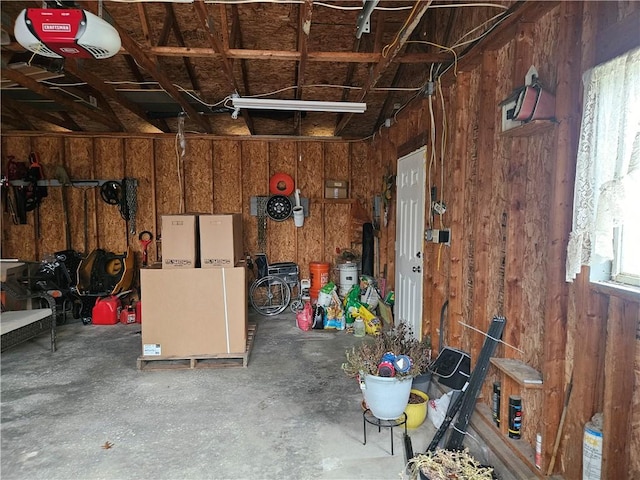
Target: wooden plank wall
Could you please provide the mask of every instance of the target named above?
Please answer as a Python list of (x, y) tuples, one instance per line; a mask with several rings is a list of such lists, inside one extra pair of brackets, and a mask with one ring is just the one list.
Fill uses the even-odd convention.
[[(423, 331), (438, 339), (440, 308), (446, 299), (449, 303), (445, 326), (445, 343), (471, 352), (474, 363), (485, 338), (458, 323), (463, 321), (484, 332), (493, 314), (505, 314), (507, 321), (504, 340), (515, 348), (501, 345), (495, 355), (518, 359), (544, 374), (543, 390), (523, 389), (492, 366), (485, 383), (481, 401), (490, 406), (492, 381), (501, 380), (504, 391), (524, 397), (523, 439), (510, 442), (516, 455), (532, 463), (536, 432), (543, 434), (543, 471), (549, 464), (567, 389), (573, 372), (573, 388), (554, 471), (569, 479), (581, 479), (583, 425), (598, 411), (605, 412), (605, 441), (602, 478), (640, 478), (640, 404), (638, 318), (639, 296), (634, 294), (620, 298), (618, 292), (594, 290), (585, 271), (572, 285), (564, 281), (564, 257), (571, 221), (575, 156), (581, 111), (580, 79), (583, 71), (639, 43), (637, 31), (640, 7), (632, 2), (564, 2), (529, 8), (502, 42), (488, 40), (488, 46), (471, 61), (459, 65), (456, 77), (444, 81), (448, 144), (444, 167), (445, 187), (441, 189), (448, 209), (442, 220), (452, 231), (451, 246), (441, 250), (438, 245), (425, 244)], [(532, 63), (537, 68), (542, 82), (557, 95), (556, 114), (559, 124), (525, 137), (502, 136), (498, 103), (524, 82), (524, 75)], [(374, 139), (375, 150), (392, 159), (408, 153), (403, 147), (410, 145), (417, 149), (430, 126), (415, 110), (427, 111), (428, 101), (422, 100), (397, 116), (397, 124)], [(437, 142), (426, 142), (439, 156), (442, 112), (436, 107)], [(439, 179), (441, 166), (437, 161), (432, 175)], [(506, 406), (501, 417), (506, 425)], [(444, 258), (447, 267), (438, 266)], [(628, 35), (635, 24), (635, 35)], [(609, 45), (607, 52), (600, 45)]]
[[(71, 245), (65, 245), (65, 226), (62, 205), (62, 188), (48, 187), (49, 194), (40, 207), (40, 234), (37, 239), (33, 213), (28, 213), (28, 225), (14, 225), (6, 213), (3, 217), (2, 253), (4, 258), (39, 260), (46, 254), (70, 247), (81, 252), (102, 248), (119, 253), (131, 246), (140, 264), (141, 256), (138, 233), (147, 229), (157, 237), (149, 249), (149, 263), (161, 259), (161, 215), (185, 212), (212, 213), (243, 213), (245, 254), (259, 253), (257, 217), (250, 214), (251, 196), (269, 196), (269, 179), (277, 172), (286, 172), (294, 178), (302, 196), (310, 199), (310, 212), (302, 228), (295, 228), (292, 218), (282, 222), (267, 220), (265, 249), (271, 262), (293, 261), (299, 264), (303, 278), (308, 278), (310, 261), (335, 262), (337, 249), (361, 252), (361, 230), (354, 235), (354, 224), (351, 218), (352, 201), (357, 201), (372, 221), (373, 196), (381, 193), (383, 157), (374, 154), (366, 143), (356, 142), (209, 138), (202, 136), (187, 137), (186, 155), (179, 157), (173, 135), (137, 136), (104, 135), (99, 136), (51, 134), (47, 136), (11, 134), (2, 136), (3, 169), (8, 155), (14, 155), (17, 160), (26, 160), (32, 150), (39, 154), (46, 178), (53, 179), (56, 165), (64, 165), (72, 180), (136, 178), (138, 182), (137, 198), (136, 233), (131, 232), (116, 206), (101, 201), (99, 187), (68, 187)], [(349, 181), (350, 200), (338, 202), (324, 198), (324, 179)], [(386, 263), (392, 237), (383, 229), (381, 247), (384, 259), (375, 264)]]

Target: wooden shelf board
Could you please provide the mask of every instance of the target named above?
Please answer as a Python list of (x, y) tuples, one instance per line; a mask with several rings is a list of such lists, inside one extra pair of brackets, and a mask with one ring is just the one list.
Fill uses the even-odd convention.
[(541, 389), (543, 388), (542, 374), (530, 366), (521, 361), (516, 359), (498, 358), (495, 357), (490, 360), (493, 365), (515, 381), (524, 388)]
[(344, 199), (330, 198), (312, 198), (311, 201), (319, 203), (330, 204), (353, 204), (357, 202), (357, 200), (355, 199), (343, 198)]
[(535, 120), (525, 123), (520, 126), (501, 132), (500, 135), (504, 137), (525, 137), (534, 135), (544, 133), (554, 128), (558, 123), (554, 120)]
[(529, 479), (538, 478), (546, 478), (541, 471), (535, 467), (535, 453), (534, 448), (523, 439), (512, 439), (502, 434), (497, 428), (493, 422), (490, 408), (484, 404), (477, 404), (475, 412), (470, 421), (471, 426), (491, 449), (494, 454), (502, 461), (517, 478), (525, 478)]

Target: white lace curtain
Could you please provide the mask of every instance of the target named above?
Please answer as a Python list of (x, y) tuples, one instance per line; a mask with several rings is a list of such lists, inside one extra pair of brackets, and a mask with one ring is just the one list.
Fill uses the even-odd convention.
[(590, 265), (593, 258), (612, 261), (614, 228), (629, 220), (640, 221), (640, 116), (640, 47), (605, 63), (597, 66), (583, 74), (584, 93), (582, 122), (578, 147), (573, 212), (573, 225), (567, 248), (566, 281), (572, 282), (580, 271), (582, 265)]

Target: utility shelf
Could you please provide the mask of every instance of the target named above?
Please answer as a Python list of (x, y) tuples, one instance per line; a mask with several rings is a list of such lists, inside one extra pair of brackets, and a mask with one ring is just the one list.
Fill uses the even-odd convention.
[(514, 380), (524, 388), (541, 389), (543, 388), (542, 374), (530, 366), (521, 361), (516, 359), (500, 358), (494, 358), (489, 361), (505, 374)]
[(501, 132), (500, 135), (504, 137), (526, 137), (544, 133), (554, 128), (558, 123), (553, 120), (534, 120), (508, 130)]
[(318, 203), (329, 204), (353, 204), (357, 202), (357, 199), (344, 198), (340, 199), (334, 198), (314, 198), (311, 200)]

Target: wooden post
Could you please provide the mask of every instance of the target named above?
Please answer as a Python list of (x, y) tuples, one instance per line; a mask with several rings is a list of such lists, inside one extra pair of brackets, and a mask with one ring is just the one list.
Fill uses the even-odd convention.
[(634, 390), (634, 357), (637, 340), (636, 334), (640, 318), (640, 310), (637, 303), (625, 300), (611, 295), (609, 305), (609, 314), (606, 320), (607, 330), (605, 358), (605, 381), (603, 414), (604, 418), (602, 464), (602, 479), (617, 479), (628, 478), (630, 458), (630, 446), (632, 415), (632, 401)]
[(564, 400), (565, 376), (565, 363), (567, 332), (566, 325), (568, 286), (565, 279), (566, 249), (572, 222), (573, 189), (571, 185), (575, 176), (575, 159), (577, 148), (577, 130), (580, 119), (577, 113), (581, 111), (578, 85), (580, 81), (580, 57), (574, 53), (580, 49), (581, 18), (583, 4), (579, 2), (564, 2), (560, 5), (559, 42), (562, 50), (559, 55), (558, 82), (556, 93), (556, 117), (559, 123), (556, 139), (549, 207), (551, 211), (547, 249), (546, 282), (547, 293), (544, 323), (544, 354), (542, 368), (545, 393), (543, 400), (543, 438), (547, 439), (544, 445), (544, 457), (543, 472), (547, 468), (551, 453), (552, 443), (547, 440), (556, 436)]

